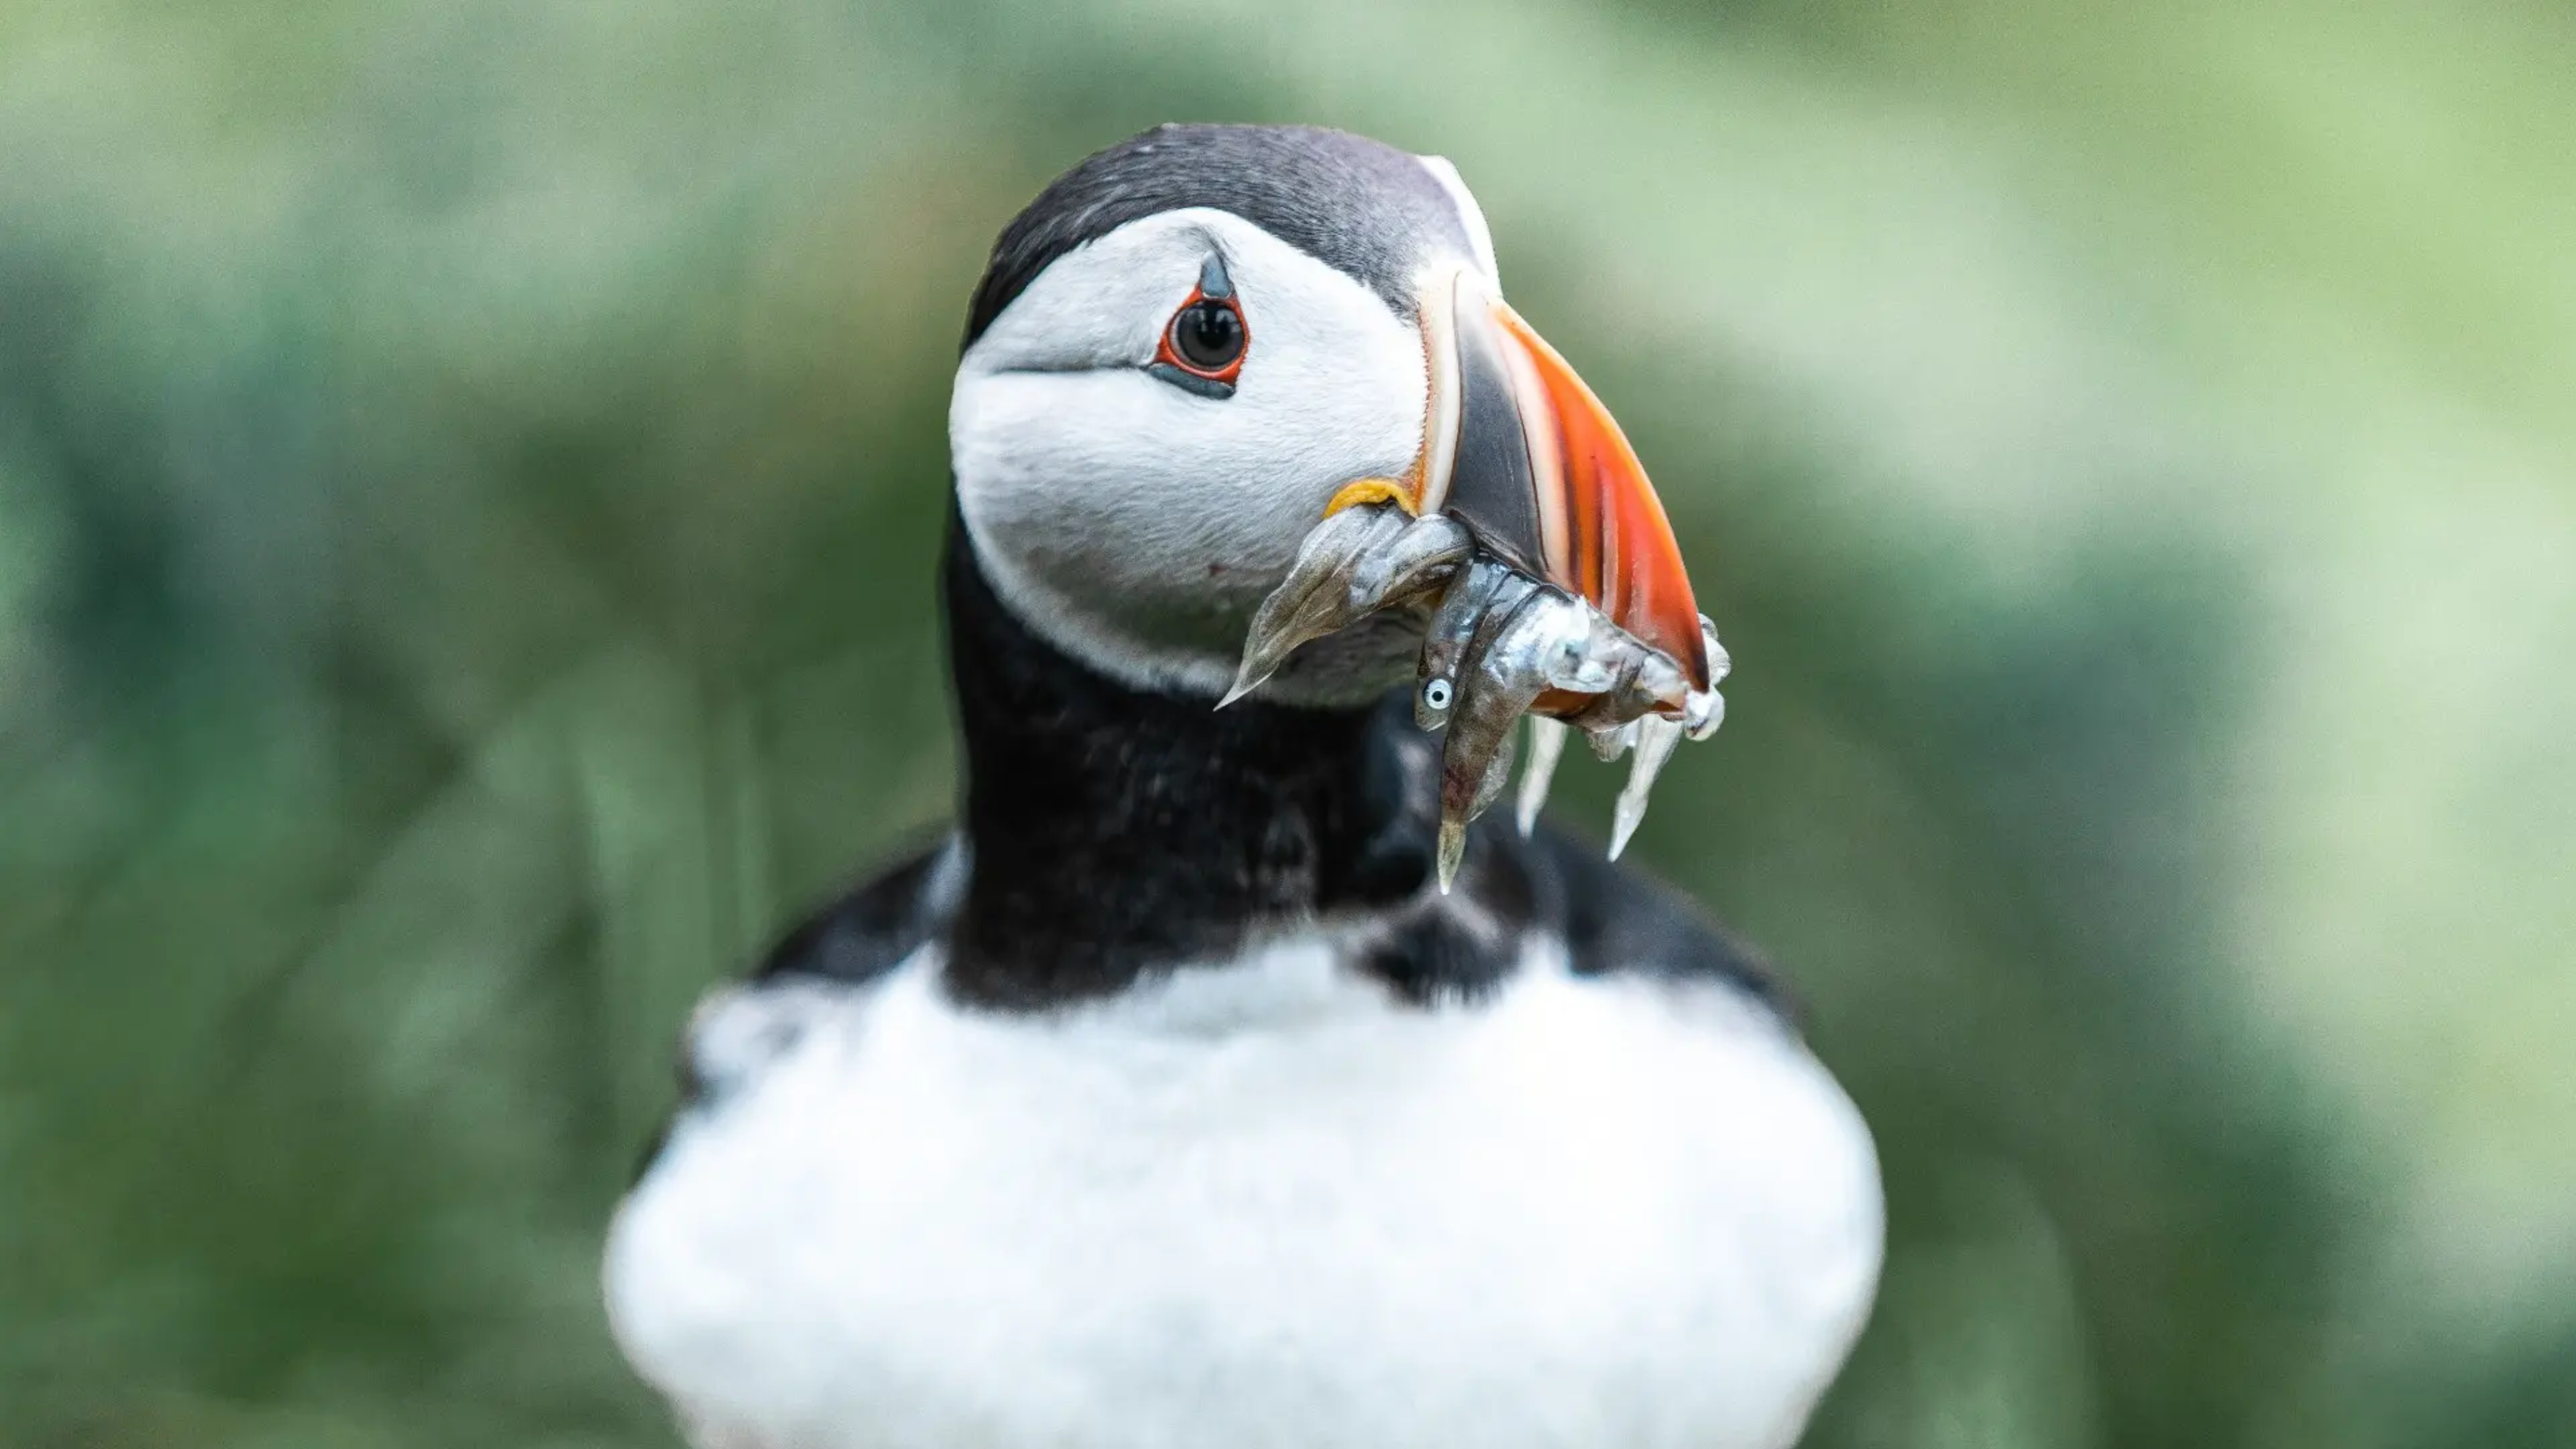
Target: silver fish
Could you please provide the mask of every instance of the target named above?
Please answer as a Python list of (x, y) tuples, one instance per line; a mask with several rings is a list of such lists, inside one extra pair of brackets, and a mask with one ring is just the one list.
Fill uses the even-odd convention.
[(1418, 661), (1413, 713), (1418, 727), (1443, 732), (1437, 877), (1445, 893), (1463, 857), (1468, 824), (1499, 798), (1510, 773), (1521, 719), (1531, 718), (1532, 748), (1516, 806), (1521, 830), (1532, 829), (1568, 731), (1579, 729), (1604, 761), (1634, 750), (1635, 760), (1616, 807), (1610, 856), (1621, 854), (1642, 820), (1653, 783), (1682, 738), (1705, 739), (1723, 722), (1725, 704), (1717, 688), (1731, 664), (1705, 615), (1699, 621), (1711, 675), (1707, 690), (1692, 689), (1685, 666), (1616, 625), (1592, 603), (1538, 578), (1477, 543), (1467, 527), (1439, 513), (1413, 517), (1391, 501), (1346, 507), (1323, 520), (1308, 536), (1287, 576), (1256, 612), (1228, 704), (1261, 685), (1300, 646), (1392, 606), (1427, 601), (1434, 605)]

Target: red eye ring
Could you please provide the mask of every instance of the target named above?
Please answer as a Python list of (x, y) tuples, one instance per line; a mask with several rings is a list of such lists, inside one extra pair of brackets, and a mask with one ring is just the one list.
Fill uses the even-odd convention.
[(1201, 288), (1194, 288), (1189, 298), (1174, 313), (1162, 333), (1155, 359), (1156, 366), (1167, 367), (1193, 378), (1231, 388), (1236, 382), (1249, 351), (1249, 330), (1238, 301), (1232, 296), (1211, 297)]

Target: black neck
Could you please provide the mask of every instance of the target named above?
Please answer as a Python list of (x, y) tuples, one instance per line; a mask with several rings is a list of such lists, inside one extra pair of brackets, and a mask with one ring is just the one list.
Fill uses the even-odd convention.
[(1228, 958), (1255, 934), (1324, 912), (1395, 903), (1418, 894), (1428, 874), (1432, 839), (1425, 789), (1410, 788), (1390, 709), (1314, 710), (1243, 701), (1218, 712), (1211, 701), (1136, 690), (1104, 677), (1036, 637), (995, 595), (953, 510), (944, 569), (950, 654), (964, 749), (963, 826), (972, 849), (971, 878), (951, 935), (950, 984), (962, 998), (996, 1006), (1037, 1006), (1111, 993), (1159, 967)]

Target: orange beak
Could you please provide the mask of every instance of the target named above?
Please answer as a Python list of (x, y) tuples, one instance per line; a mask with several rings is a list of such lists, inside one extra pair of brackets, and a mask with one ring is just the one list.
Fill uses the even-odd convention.
[[(1412, 483), (1419, 513), (1444, 512), (1464, 523), (1480, 542), (1531, 574), (1588, 601), (1627, 632), (1680, 663), (1694, 690), (1707, 690), (1712, 682), (1695, 600), (1670, 524), (1637, 456), (1608, 410), (1567, 362), (1471, 270), (1463, 269), (1424, 306), (1421, 321), (1431, 363), (1425, 446)], [(1540, 700), (1543, 712), (1570, 711), (1585, 700)]]

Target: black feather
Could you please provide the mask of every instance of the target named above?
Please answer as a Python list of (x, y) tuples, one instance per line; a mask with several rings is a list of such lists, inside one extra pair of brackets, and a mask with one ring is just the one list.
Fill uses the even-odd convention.
[(999, 236), (971, 305), (964, 343), (969, 347), (1045, 267), (1064, 254), (1131, 222), (1173, 210), (1202, 207), (1237, 215), (1371, 287), (1401, 317), (1413, 317), (1413, 269), (1428, 247), (1444, 244), (1467, 256), (1472, 243), (1450, 194), (1416, 157), (1368, 138), (1323, 128), (1166, 124), (1096, 153), (1061, 176), (1024, 209)]

